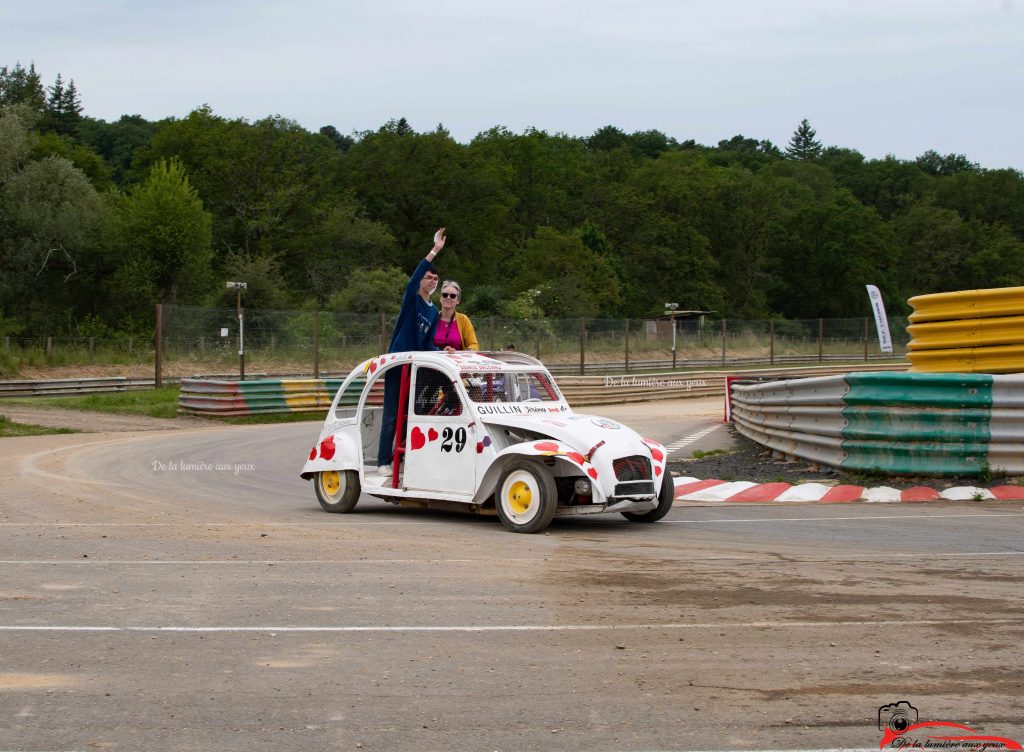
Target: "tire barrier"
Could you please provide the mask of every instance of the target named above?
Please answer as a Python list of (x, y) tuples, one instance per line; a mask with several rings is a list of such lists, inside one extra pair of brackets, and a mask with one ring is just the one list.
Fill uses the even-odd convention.
[[(186, 414), (229, 417), (271, 413), (314, 412), (328, 410), (344, 377), (322, 379), (265, 379), (242, 381), (222, 379), (182, 378), (178, 412)], [(845, 371), (844, 367), (806, 368), (758, 369), (736, 372), (710, 371), (683, 373), (559, 377), (556, 382), (569, 403), (578, 406), (722, 395), (726, 376), (741, 375), (745, 378), (764, 378), (770, 375), (808, 376)], [(371, 404), (382, 404), (383, 388), (381, 383), (371, 395)], [(357, 381), (348, 392), (354, 395), (361, 393), (361, 381)], [(876, 366), (880, 369), (903, 369), (902, 365), (887, 364)]]
[(915, 372), (991, 373), (1016, 373), (1024, 371), (1024, 286), (921, 295), (908, 299), (914, 311), (909, 318), (908, 332), (912, 338), (908, 345), (907, 357)]
[(781, 454), (848, 471), (875, 473), (946, 476), (950, 475), (979, 476), (1003, 471), (1011, 475), (1024, 475), (1024, 375), (1002, 376), (968, 373), (858, 373), (762, 383), (732, 382), (730, 393), (731, 416), (739, 433)]
[[(186, 414), (225, 417), (238, 417), (258, 414), (320, 412), (328, 409), (343, 381), (341, 378), (316, 379), (269, 379), (240, 381), (201, 379), (182, 379), (179, 397), (179, 412)], [(370, 393), (370, 404), (383, 404), (383, 382)]]

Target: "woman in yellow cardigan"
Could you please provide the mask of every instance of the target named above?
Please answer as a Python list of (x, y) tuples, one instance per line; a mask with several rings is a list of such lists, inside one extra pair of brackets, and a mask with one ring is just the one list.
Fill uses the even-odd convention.
[(457, 350), (480, 350), (474, 328), (468, 316), (456, 311), (456, 307), (461, 300), (461, 286), (453, 280), (445, 280), (441, 286), (440, 302), (441, 306), (440, 314), (435, 330), (434, 345), (439, 349), (451, 352)]

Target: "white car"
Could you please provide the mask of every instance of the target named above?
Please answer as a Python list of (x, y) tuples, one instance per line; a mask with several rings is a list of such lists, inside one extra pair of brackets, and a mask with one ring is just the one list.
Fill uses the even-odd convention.
[[(635, 522), (654, 522), (667, 514), (674, 500), (674, 484), (666, 467), (667, 453), (664, 446), (613, 420), (573, 412), (541, 361), (517, 352), (436, 352), (388, 353), (363, 362), (341, 384), (319, 437), (300, 475), (312, 481), (320, 504), (326, 512), (352, 512), (362, 492), (401, 505), (462, 509), (483, 514), (497, 514), (509, 530), (528, 534), (545, 530), (554, 516), (618, 513)], [(378, 475), (376, 461), (381, 427), (384, 375), (393, 369), (401, 369), (401, 387), (392, 474)]]

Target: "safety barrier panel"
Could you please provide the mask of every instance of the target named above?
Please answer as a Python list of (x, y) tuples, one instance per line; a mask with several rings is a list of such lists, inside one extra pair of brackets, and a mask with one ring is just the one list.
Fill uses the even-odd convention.
[[(223, 379), (188, 378), (182, 380), (178, 411), (190, 414), (231, 417), (262, 413), (314, 412), (327, 410), (344, 378), (314, 379), (260, 379), (241, 382)], [(772, 376), (809, 376), (846, 370), (842, 367), (806, 368), (756, 369), (736, 372), (712, 371), (658, 374), (589, 376), (564, 376), (557, 379), (559, 388), (571, 405), (578, 406), (722, 395), (726, 377), (761, 378)], [(376, 387), (370, 399), (371, 404), (382, 404), (383, 384)], [(874, 368), (888, 370), (905, 368), (897, 364), (883, 364)], [(360, 381), (347, 394), (358, 395), (361, 391)]]
[(934, 475), (979, 475), (1000, 470), (1012, 475), (1024, 475), (1024, 376), (999, 376), (971, 373), (858, 373), (763, 383), (732, 383), (730, 393), (732, 420), (740, 433), (782, 454), (849, 471)]
[[(271, 413), (295, 413), (324, 411), (329, 408), (343, 379), (267, 379), (242, 381), (199, 379), (182, 379), (179, 397), (179, 413), (231, 417)], [(383, 404), (383, 383), (371, 393), (370, 404)]]
[(908, 301), (915, 310), (909, 318), (908, 332), (912, 338), (908, 345), (907, 357), (916, 372), (986, 373), (1016, 373), (1024, 371), (1024, 287), (982, 289), (916, 296)]

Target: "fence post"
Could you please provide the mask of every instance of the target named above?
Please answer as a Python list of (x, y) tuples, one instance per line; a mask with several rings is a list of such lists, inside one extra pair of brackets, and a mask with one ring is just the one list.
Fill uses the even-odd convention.
[(10, 337), (11, 336), (7, 335), (4, 338), (4, 350), (9, 353), (10, 347)]
[(88, 337), (88, 361), (90, 365), (93, 363), (94, 357), (94, 337)]
[(819, 363), (823, 362), (823, 318), (819, 318), (818, 348), (819, 350), (818, 361)]
[(156, 389), (162, 388), (162, 327), (163, 319), (162, 304), (157, 302), (156, 307), (155, 342), (155, 365), (154, 384)]
[(492, 352), (496, 350), (495, 335), (495, 320), (493, 315), (489, 319), (489, 348)]
[(313, 317), (313, 379), (319, 378), (319, 345), (320, 323), (320, 312), (315, 310)]
[(541, 358), (541, 320), (539, 317), (536, 321), (536, 357), (539, 361)]
[(726, 349), (727, 327), (727, 320), (723, 318), (722, 320), (721, 339), (721, 365), (724, 367), (726, 363)]
[(382, 310), (380, 313), (380, 327), (379, 344), (379, 348), (378, 353), (385, 353), (385, 346), (384, 342), (385, 338), (385, 328), (386, 324), (385, 319), (385, 314)]
[(628, 372), (629, 368), (629, 321), (628, 317), (625, 321), (624, 330), (624, 351), (625, 355), (624, 362), (624, 372)]
[(133, 348), (133, 337), (130, 336), (128, 339), (128, 355), (132, 354)]
[(774, 352), (775, 330), (775, 321), (773, 318), (770, 322), (770, 364), (774, 365)]
[(868, 360), (868, 348), (869, 326), (869, 320), (866, 316), (864, 319), (864, 361), (867, 362)]
[(586, 330), (586, 319), (580, 319), (580, 376), (585, 375), (585, 352)]
[(46, 351), (47, 357), (52, 358), (53, 354), (53, 340), (52, 336), (47, 336), (46, 341)]

